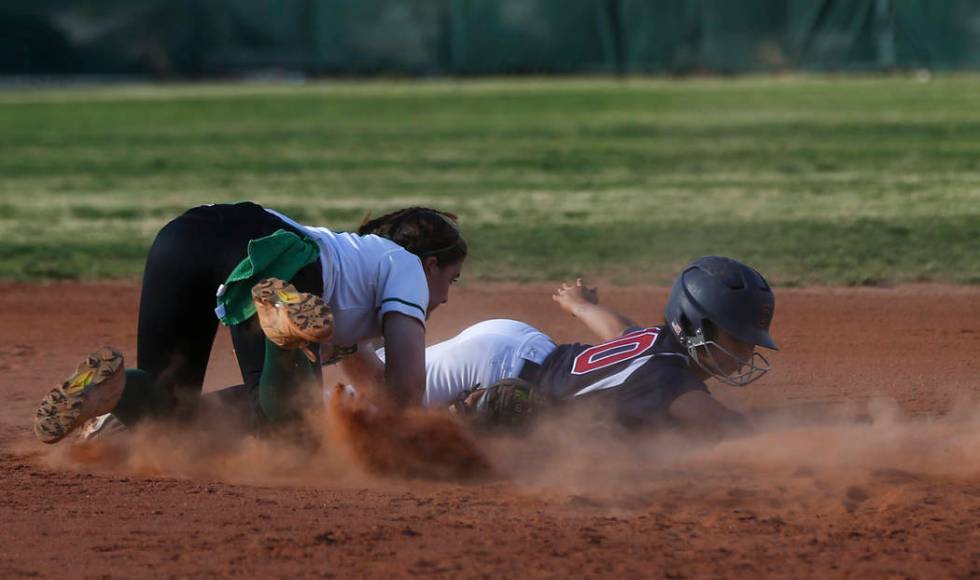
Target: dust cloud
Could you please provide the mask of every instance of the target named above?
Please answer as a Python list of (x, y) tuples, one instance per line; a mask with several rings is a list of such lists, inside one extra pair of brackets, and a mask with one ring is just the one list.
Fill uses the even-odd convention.
[(964, 479), (980, 477), (980, 405), (964, 401), (942, 416), (910, 417), (891, 401), (883, 399), (816, 409), (803, 407), (754, 414), (755, 432), (719, 441), (704, 440), (674, 432), (633, 436), (581, 412), (543, 420), (531, 433), (477, 438), (446, 412), (380, 410), (363, 399), (336, 396), (330, 399), (325, 414), (308, 417), (313, 427), (302, 432), (250, 435), (239, 426), (208, 420), (206, 425), (182, 426), (149, 423), (122, 435), (56, 447), (46, 457), (52, 467), (266, 485), (366, 485), (394, 479), (432, 479), (458, 481), (507, 480), (522, 488), (611, 498), (668, 487), (711, 495), (713, 489), (792, 489), (796, 494), (863, 495), (860, 486), (877, 480)]
[(943, 416), (910, 417), (891, 399), (871, 399), (863, 402), (791, 408), (755, 414), (753, 433), (714, 441), (671, 432), (642, 436), (626, 434), (581, 412), (543, 422), (534, 432), (518, 441), (500, 440), (490, 445), (490, 456), (507, 478), (525, 489), (574, 493), (585, 502), (608, 507), (629, 507), (635, 498), (659, 497), (666, 501), (694, 504), (754, 505), (745, 498), (760, 498), (755, 504), (832, 505), (851, 510), (872, 496), (895, 495), (895, 486), (925, 482), (975, 480), (980, 474), (980, 405), (964, 400)]
[(85, 469), (107, 474), (124, 473), (150, 477), (173, 477), (261, 485), (367, 484), (390, 478), (466, 481), (491, 477), (491, 465), (475, 439), (460, 422), (446, 412), (417, 409), (405, 411), (381, 409), (360, 396), (345, 396), (340, 385), (336, 387), (337, 396), (330, 397), (323, 412), (309, 414), (301, 428), (272, 430), (266, 429), (258, 435), (240, 420), (228, 419), (215, 407), (192, 423), (142, 422), (135, 428), (88, 441), (80, 441), (51, 448), (46, 459), (52, 467), (64, 469)]

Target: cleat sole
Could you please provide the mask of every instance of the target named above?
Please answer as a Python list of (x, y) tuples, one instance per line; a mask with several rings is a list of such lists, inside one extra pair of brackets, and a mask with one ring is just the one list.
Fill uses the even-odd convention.
[(51, 390), (41, 401), (35, 413), (33, 426), (35, 434), (42, 442), (51, 444), (59, 441), (85, 423), (89, 419), (109, 412), (114, 408), (120, 397), (125, 386), (124, 358), (121, 352), (111, 347), (105, 347), (88, 356), (78, 367), (73, 375), (57, 387)]

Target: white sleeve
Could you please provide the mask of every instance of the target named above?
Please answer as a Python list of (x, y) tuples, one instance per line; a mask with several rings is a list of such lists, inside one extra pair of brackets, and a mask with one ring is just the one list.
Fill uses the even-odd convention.
[(418, 256), (402, 250), (389, 253), (383, 260), (380, 275), (380, 290), (378, 319), (380, 324), (385, 314), (393, 311), (416, 319), (425, 325), (429, 297), (427, 281)]

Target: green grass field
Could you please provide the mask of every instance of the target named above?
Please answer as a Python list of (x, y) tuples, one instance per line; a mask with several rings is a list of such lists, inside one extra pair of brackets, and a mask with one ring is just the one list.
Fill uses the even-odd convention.
[(980, 77), (962, 76), (920, 82), (911, 78), (827, 78), (712, 80), (602, 80), (322, 83), (293, 86), (206, 85), (0, 91), (0, 277), (7, 279), (137, 277), (153, 234), (169, 219), (195, 204), (252, 199), (310, 223), (352, 230), (367, 211), (378, 213), (414, 203), (457, 211), (473, 247), (468, 278), (530, 280), (555, 279), (581, 273), (617, 282), (667, 282), (688, 259), (710, 253), (733, 255), (755, 265), (780, 284), (871, 284), (926, 280), (980, 284)]

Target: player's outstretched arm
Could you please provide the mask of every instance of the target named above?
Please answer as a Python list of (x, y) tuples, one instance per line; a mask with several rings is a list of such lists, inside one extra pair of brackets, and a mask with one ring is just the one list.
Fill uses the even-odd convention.
[(358, 388), (380, 397), (379, 402), (386, 402), (401, 406), (420, 404), (425, 390), (425, 330), (421, 323), (414, 318), (390, 311), (384, 316), (385, 361), (381, 360), (371, 342), (358, 343), (357, 352), (342, 359), (339, 365), (345, 379)]
[(391, 401), (401, 406), (421, 404), (425, 389), (426, 381), (425, 358), (425, 327), (417, 319), (395, 312), (390, 312), (384, 315), (383, 330), (385, 345), (384, 392)]
[(689, 391), (676, 398), (669, 408), (668, 414), (685, 430), (712, 438), (721, 438), (733, 435), (743, 435), (749, 433), (752, 429), (750, 424), (744, 416), (724, 406), (704, 391)]
[(579, 277), (574, 284), (564, 283), (558, 288), (553, 296), (553, 300), (565, 311), (582, 321), (589, 329), (604, 341), (619, 337), (629, 328), (638, 326), (635, 322), (626, 316), (607, 307), (599, 304), (597, 288), (588, 288)]

